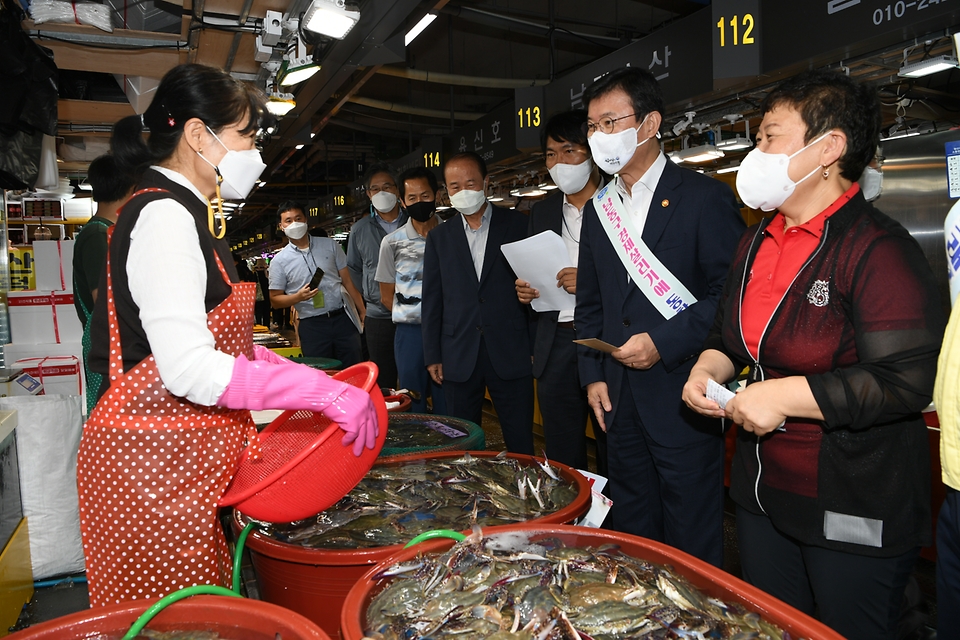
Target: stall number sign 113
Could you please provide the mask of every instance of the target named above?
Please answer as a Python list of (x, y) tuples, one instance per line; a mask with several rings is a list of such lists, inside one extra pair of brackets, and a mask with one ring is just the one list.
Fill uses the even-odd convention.
[(529, 107), (525, 109), (522, 108), (518, 110), (519, 124), (520, 128), (539, 127), (541, 124), (541, 109), (538, 105), (531, 108)]
[[(754, 39), (752, 35), (754, 28), (754, 18), (752, 14), (747, 13), (742, 16), (735, 15), (727, 21), (725, 16), (721, 17), (716, 25), (719, 31), (719, 41), (720, 47), (726, 47), (726, 29), (728, 24), (732, 32), (732, 46), (749, 45), (754, 43)], [(742, 39), (739, 36), (741, 27), (743, 31)]]

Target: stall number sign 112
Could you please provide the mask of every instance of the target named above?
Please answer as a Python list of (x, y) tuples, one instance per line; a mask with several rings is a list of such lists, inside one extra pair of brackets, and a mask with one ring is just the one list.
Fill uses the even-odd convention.
[[(732, 46), (747, 45), (754, 44), (754, 39), (752, 35), (754, 28), (754, 18), (752, 14), (747, 13), (742, 16), (735, 15), (727, 21), (725, 16), (721, 17), (716, 25), (719, 31), (719, 41), (720, 47), (726, 47), (726, 28), (728, 24), (732, 32)], [(743, 30), (742, 40), (739, 36), (741, 27)]]
[(541, 124), (541, 109), (538, 105), (531, 108), (529, 107), (525, 109), (522, 108), (518, 110), (519, 122), (520, 128), (539, 127)]

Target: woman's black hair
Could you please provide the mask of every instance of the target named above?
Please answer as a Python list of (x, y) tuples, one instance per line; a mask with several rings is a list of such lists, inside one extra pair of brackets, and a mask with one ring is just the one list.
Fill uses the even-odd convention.
[(614, 70), (602, 76), (585, 89), (583, 96), (583, 103), (589, 109), (590, 102), (615, 90), (619, 89), (626, 93), (633, 106), (635, 119), (638, 123), (651, 112), (656, 111), (663, 115), (665, 111), (662, 90), (654, 75), (647, 70), (637, 67), (623, 67)]
[(851, 181), (857, 181), (876, 153), (882, 120), (878, 95), (873, 88), (865, 84), (859, 84), (842, 73), (825, 70), (815, 70), (802, 73), (785, 81), (767, 95), (761, 106), (761, 115), (783, 106), (793, 108), (799, 113), (806, 127), (805, 144), (834, 128), (843, 131), (847, 138), (847, 148), (837, 163), (842, 176)]
[[(168, 71), (159, 84), (152, 102), (142, 116), (130, 116), (122, 119), (114, 125), (111, 146), (117, 164), (138, 175), (148, 166), (162, 161), (173, 155), (182, 136), (184, 123), (193, 118), (199, 118), (215, 133), (219, 134), (225, 127), (235, 124), (246, 118), (246, 122), (239, 132), (244, 135), (259, 131), (267, 115), (263, 94), (253, 86), (240, 81), (219, 69), (199, 64), (182, 64)], [(149, 128), (150, 135), (148, 140), (143, 137), (144, 128)]]
[(418, 166), (406, 170), (399, 176), (398, 183), (401, 198), (405, 198), (405, 181), (412, 179), (425, 179), (431, 189), (435, 194), (439, 189), (439, 184), (437, 179), (433, 172), (423, 166)]
[(585, 128), (588, 119), (586, 110), (577, 109), (556, 114), (548, 120), (541, 134), (541, 143), (542, 151), (546, 153), (548, 138), (560, 142), (567, 142), (589, 148)]

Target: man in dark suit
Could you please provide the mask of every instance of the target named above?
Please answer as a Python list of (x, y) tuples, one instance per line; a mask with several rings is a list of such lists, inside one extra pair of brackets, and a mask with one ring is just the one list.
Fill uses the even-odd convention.
[[(583, 94), (588, 113), (587, 133), (593, 157), (602, 170), (616, 176), (585, 209), (580, 248), (575, 319), (579, 338), (598, 338), (619, 348), (608, 354), (581, 346), (579, 350), (580, 375), (597, 418), (607, 430), (611, 497), (614, 503), (608, 522), (612, 528), (663, 541), (716, 565), (722, 564), (723, 445), (721, 421), (706, 419), (687, 409), (681, 399), (682, 387), (712, 323), (734, 249), (745, 226), (730, 188), (722, 183), (669, 162), (656, 142), (664, 108), (661, 89), (649, 71), (623, 67), (600, 78)], [(663, 301), (684, 300), (668, 309)]]
[[(547, 457), (582, 470), (587, 468), (586, 425), (589, 408), (578, 374), (576, 335), (573, 310), (537, 312), (534, 345), (533, 374), (537, 381), (537, 395), (542, 416)], [(553, 195), (534, 205), (530, 215), (529, 237), (550, 230), (562, 238), (572, 265), (578, 262), (580, 235), (584, 208), (600, 187), (601, 175), (591, 158), (585, 130), (587, 115), (582, 109), (556, 114), (546, 124), (542, 133), (542, 144), (547, 169), (558, 188)], [(594, 420), (594, 432), (597, 445), (597, 472), (607, 476), (605, 434)], [(576, 265), (562, 269), (556, 274), (557, 286), (576, 295)], [(519, 300), (526, 305), (539, 296), (539, 292), (524, 281), (517, 279), (516, 286)]]
[(450, 415), (481, 424), (484, 389), (488, 388), (500, 421), (506, 447), (511, 452), (533, 454), (532, 418), (533, 396), (528, 319), (525, 307), (519, 303), (514, 287), (515, 276), (500, 249), (501, 245), (523, 239), (527, 230), (527, 217), (518, 212), (497, 207), (485, 201), (486, 164), (478, 154), (467, 152), (450, 157), (444, 168), (446, 189), (458, 214), (430, 232), (425, 246), (422, 299), (422, 327), (425, 361), (433, 381), (442, 385)]

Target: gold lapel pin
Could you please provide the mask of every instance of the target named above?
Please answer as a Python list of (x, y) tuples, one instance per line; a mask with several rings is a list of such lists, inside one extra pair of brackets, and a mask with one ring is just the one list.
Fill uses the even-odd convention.
[(663, 199), (661, 202), (661, 207), (664, 208), (668, 207), (670, 203), (671, 202), (667, 199)]

